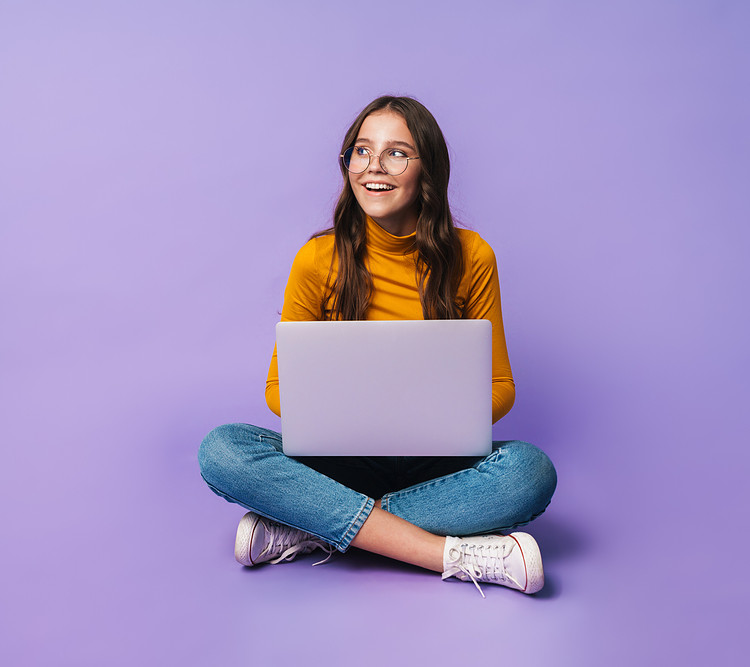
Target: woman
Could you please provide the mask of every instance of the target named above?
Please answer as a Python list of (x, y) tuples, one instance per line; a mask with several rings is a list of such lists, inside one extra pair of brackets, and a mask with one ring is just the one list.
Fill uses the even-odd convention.
[[(346, 551), (350, 545), (468, 581), (492, 582), (534, 594), (545, 581), (537, 542), (527, 533), (495, 534), (528, 522), (545, 510), (557, 485), (554, 467), (543, 452), (523, 441), (495, 442), (490, 456), (477, 459), (462, 457), (308, 457), (296, 459), (283, 455), (279, 433), (245, 424), (219, 426), (206, 437), (198, 453), (203, 477), (216, 493), (249, 509), (238, 527), (234, 557), (245, 566), (280, 562), (317, 549)], [(344, 181), (332, 228), (314, 236), (295, 257), (285, 294), (281, 320), (443, 319), (460, 318), (489, 319), (493, 326), (493, 422), (511, 410), (515, 393), (503, 332), (496, 262), (491, 248), (476, 233), (455, 228), (448, 205), (449, 157), (443, 134), (430, 112), (413, 98), (387, 96), (376, 99), (361, 112), (344, 138), (340, 162)], [(274, 349), (265, 395), (270, 409), (280, 415), (276, 353)]]

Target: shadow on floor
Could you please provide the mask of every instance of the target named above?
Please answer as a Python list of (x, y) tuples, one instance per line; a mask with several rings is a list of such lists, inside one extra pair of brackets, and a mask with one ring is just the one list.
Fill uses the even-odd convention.
[[(541, 548), (545, 569), (545, 587), (533, 597), (539, 599), (554, 599), (560, 596), (563, 586), (556, 574), (558, 562), (580, 557), (589, 550), (590, 542), (581, 530), (563, 520), (559, 516), (551, 517), (544, 516), (539, 518), (528, 527), (519, 527), (519, 531), (528, 530), (537, 540)], [(379, 573), (398, 575), (434, 577), (434, 573), (421, 568), (397, 561), (375, 554), (352, 548), (345, 554), (335, 553), (327, 564), (319, 567), (333, 567), (342, 571), (374, 574)], [(316, 552), (302, 558), (314, 564), (323, 555)]]
[(528, 526), (522, 526), (517, 530), (531, 533), (539, 544), (545, 565), (573, 558), (579, 558), (591, 549), (591, 541), (577, 525), (569, 522), (558, 515), (552, 516), (544, 515)]

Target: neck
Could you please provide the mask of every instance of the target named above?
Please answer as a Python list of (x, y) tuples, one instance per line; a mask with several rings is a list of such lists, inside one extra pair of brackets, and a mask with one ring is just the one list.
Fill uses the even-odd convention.
[(410, 235), (416, 231), (417, 221), (417, 215), (414, 213), (407, 216), (401, 216), (395, 219), (391, 218), (372, 218), (377, 224), (393, 236), (401, 237)]

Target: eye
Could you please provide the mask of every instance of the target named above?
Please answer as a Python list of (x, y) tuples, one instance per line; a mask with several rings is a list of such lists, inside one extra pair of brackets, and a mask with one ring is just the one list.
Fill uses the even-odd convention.
[(389, 157), (403, 159), (401, 158), (406, 158), (407, 156), (405, 152), (399, 149), (390, 149), (388, 152)]
[(354, 149), (354, 153), (359, 156), (365, 156), (369, 154), (369, 150), (365, 147), (361, 146), (355, 146)]

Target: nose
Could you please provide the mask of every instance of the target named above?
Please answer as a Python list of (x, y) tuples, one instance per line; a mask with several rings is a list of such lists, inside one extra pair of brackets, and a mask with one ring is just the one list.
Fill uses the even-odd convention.
[(381, 162), (381, 158), (382, 154), (373, 154), (370, 159), (370, 163), (368, 168), (368, 172), (373, 172), (387, 173), (382, 166)]

